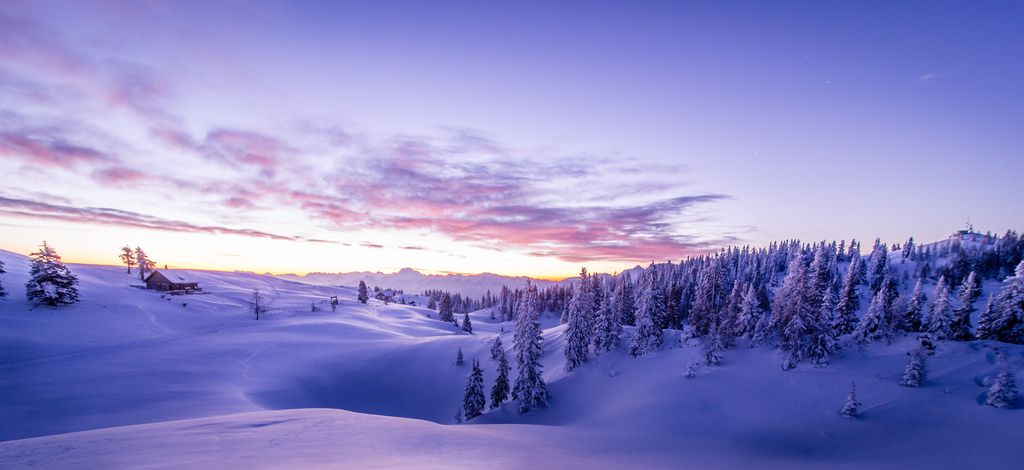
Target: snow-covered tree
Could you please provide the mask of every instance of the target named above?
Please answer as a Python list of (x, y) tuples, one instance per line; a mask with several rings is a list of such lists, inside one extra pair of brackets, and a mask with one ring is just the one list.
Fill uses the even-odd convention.
[(952, 334), (951, 326), (954, 319), (954, 315), (953, 310), (950, 304), (949, 294), (949, 290), (944, 277), (940, 277), (935, 290), (934, 297), (929, 309), (926, 320), (926, 331), (932, 334), (935, 338), (940, 340), (950, 338)]
[(252, 291), (248, 301), (248, 308), (250, 313), (254, 315), (255, 319), (258, 320), (265, 316), (270, 308), (265, 297), (260, 292), (258, 288), (257, 288)]
[(455, 365), (460, 366), (464, 364), (464, 356), (461, 347), (461, 345), (458, 349)]
[(477, 359), (472, 360), (472, 369), (467, 379), (463, 401), (463, 408), (465, 419), (470, 420), (482, 414), (486, 405), (486, 398), (484, 390), (484, 385), (483, 372)]
[(491, 390), (491, 409), (497, 409), (503, 402), (507, 400), (510, 392), (510, 384), (508, 376), (510, 369), (504, 349), (499, 349), (499, 353), (497, 357), (498, 362), (498, 366), (497, 370), (498, 374), (494, 384)]
[(1002, 288), (995, 299), (991, 319), (987, 321), (986, 332), (987, 336), (1001, 341), (1015, 343), (1024, 343), (1024, 261), (1020, 261), (1015, 270), (1015, 275), (1005, 279)]
[(1015, 378), (1008, 364), (1004, 363), (1002, 368), (999, 374), (988, 390), (985, 403), (988, 405), (999, 408), (1007, 408), (1013, 405), (1018, 396), (1015, 382)]
[(611, 351), (619, 346), (622, 327), (615, 315), (615, 311), (612, 307), (612, 300), (611, 296), (605, 296), (602, 301), (597, 313), (592, 340), (592, 346), (595, 353), (599, 354), (606, 351)]
[[(694, 300), (690, 315), (690, 323), (694, 331), (699, 335), (704, 335), (709, 331), (712, 323), (721, 313), (726, 295), (724, 281), (724, 275), (719, 258), (711, 258), (700, 269), (694, 294)], [(653, 272), (653, 264), (647, 271)]]
[(977, 337), (980, 339), (996, 339), (996, 334), (995, 326), (1000, 319), (998, 310), (995, 307), (995, 298), (994, 294), (990, 294), (986, 304), (986, 308), (982, 313), (979, 318), (977, 330)]
[[(0, 298), (6, 297), (6, 292), (3, 287), (2, 281), (0, 281)], [(5, 274), (6, 272), (4, 268), (4, 264), (3, 261), (0, 261), (0, 274)]]
[(37, 301), (51, 306), (55, 306), (75, 303), (79, 300), (79, 294), (77, 289), (78, 279), (62, 262), (60, 256), (44, 241), (37, 252), (31, 254), (30, 280), (26, 284), (26, 295), (29, 301)]
[(685, 370), (684, 375), (685, 378), (691, 379), (695, 378), (699, 365), (697, 362), (691, 362)]
[(923, 291), (922, 280), (919, 278), (916, 283), (912, 294), (909, 300), (906, 304), (903, 314), (900, 320), (901, 326), (904, 331), (913, 332), (918, 332), (922, 330), (922, 321), (924, 309), (927, 302), (927, 296)]
[(859, 409), (862, 404), (858, 400), (856, 396), (856, 386), (855, 382), (851, 382), (851, 388), (845, 403), (840, 412), (843, 417), (850, 418), (855, 417), (859, 415)]
[(660, 349), (663, 339), (663, 331), (655, 324), (655, 319), (665, 307), (662, 290), (657, 288), (654, 278), (654, 271), (653, 266), (645, 271), (641, 288), (641, 301), (636, 313), (636, 329), (630, 345), (630, 355), (635, 356), (640, 356), (652, 351)]
[(753, 338), (757, 325), (763, 314), (757, 292), (752, 282), (748, 286), (740, 302), (739, 315), (739, 335), (745, 335)]
[(635, 325), (635, 302), (632, 281), (628, 272), (622, 274), (616, 286), (613, 296), (613, 309), (616, 317), (621, 325)]
[(565, 371), (570, 371), (587, 360), (591, 332), (588, 328), (588, 322), (587, 318), (593, 306), (590, 285), (584, 268), (582, 275), (580, 287), (570, 302), (567, 314), (567, 326), (565, 330), (565, 344), (563, 349), (566, 361), (564, 365)]
[(136, 247), (134, 251), (138, 268), (140, 280), (144, 280), (147, 274), (153, 271), (156, 265), (155, 261), (151, 260), (145, 252), (140, 247)]
[(471, 321), (468, 312), (464, 312), (464, 315), (461, 328), (465, 333), (473, 334), (473, 329)]
[(367, 303), (369, 298), (367, 286), (363, 280), (360, 280), (358, 286), (357, 300), (365, 305)]
[(123, 246), (120, 251), (119, 258), (122, 263), (126, 265), (128, 274), (131, 274), (131, 268), (137, 264), (135, 254), (133, 250), (128, 246)]
[(920, 387), (925, 380), (926, 372), (926, 366), (924, 356), (918, 351), (911, 353), (911, 358), (906, 367), (903, 375), (899, 383), (900, 385), (910, 387)]
[(504, 354), (504, 348), (500, 336), (496, 336), (494, 341), (490, 349), (491, 359), (496, 361), (499, 357), (499, 356)]
[(968, 341), (974, 339), (974, 335), (972, 331), (971, 316), (975, 310), (972, 303), (981, 295), (980, 288), (976, 273), (972, 270), (961, 285), (958, 295), (961, 306), (955, 310), (953, 320), (950, 325), (951, 333), (951, 339)]
[(716, 366), (722, 363), (724, 346), (718, 322), (712, 324), (711, 329), (706, 337), (704, 345), (704, 359), (705, 365), (712, 366)]
[(880, 339), (891, 340), (896, 327), (897, 320), (895, 312), (896, 286), (895, 281), (888, 277), (879, 282), (879, 287), (871, 302), (867, 313), (860, 320), (853, 334), (854, 341), (861, 345)]
[(441, 296), (439, 311), (439, 319), (445, 322), (452, 323), (456, 321), (454, 315), (453, 304), (451, 295), (447, 292), (444, 292)]
[(542, 367), (540, 363), (542, 334), (539, 318), (540, 313), (538, 294), (536, 286), (529, 282), (521, 298), (518, 310), (517, 327), (514, 338), (514, 347), (517, 363), (517, 376), (512, 398), (520, 400), (519, 412), (526, 412), (538, 407), (546, 407), (548, 403), (548, 393), (542, 375)]

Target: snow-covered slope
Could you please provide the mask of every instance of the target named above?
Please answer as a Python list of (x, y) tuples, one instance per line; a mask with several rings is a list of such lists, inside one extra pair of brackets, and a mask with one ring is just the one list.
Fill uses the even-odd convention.
[[(31, 307), (21, 294), (29, 264), (23, 256), (0, 252), (9, 272), (0, 278), (11, 295), (0, 303), (0, 445), (0, 468), (271, 468), (326, 467), (509, 468), (535, 465), (586, 468), (733, 468), (741, 466), (776, 468), (1013, 468), (1024, 459), (1019, 430), (1024, 426), (1024, 409), (1000, 410), (980, 405), (987, 380), (997, 372), (993, 342), (941, 343), (937, 355), (928, 359), (927, 385), (917, 390), (897, 385), (914, 339), (900, 338), (891, 345), (877, 344), (863, 352), (846, 350), (825, 370), (804, 365), (785, 373), (775, 352), (742, 344), (726, 351), (724, 366), (701, 369), (693, 380), (682, 377), (684, 367), (702, 353), (698, 344), (682, 344), (671, 334), (665, 350), (634, 359), (617, 350), (567, 373), (562, 370), (562, 328), (554, 318), (545, 318), (544, 366), (552, 397), (551, 408), (520, 416), (508, 405), (460, 426), (450, 424), (462, 397), (469, 357), (481, 360), (488, 389), (496, 374), (487, 349), (496, 334), (511, 348), (513, 325), (493, 323), (484, 311), (472, 314), (476, 335), (463, 334), (425, 308), (380, 303), (358, 304), (351, 288), (316, 286), (252, 274), (192, 271), (208, 294), (166, 298), (131, 286), (139, 281), (114, 267), (70, 265), (81, 280), (82, 303), (61, 308)], [(275, 315), (257, 322), (246, 313), (245, 300), (255, 287), (274, 301)], [(864, 408), (861, 418), (846, 419), (837, 414), (854, 379)], [(1024, 347), (1001, 345), (1020, 377)], [(336, 294), (342, 301), (338, 309), (311, 312), (309, 307)], [(459, 347), (467, 355), (467, 366), (453, 365)]]
[(421, 293), (427, 290), (439, 290), (457, 293), (474, 298), (483, 297), (488, 290), (494, 295), (499, 294), (503, 285), (512, 289), (524, 287), (528, 279), (542, 288), (556, 283), (552, 281), (531, 279), (526, 277), (511, 277), (488, 273), (468, 275), (462, 274), (427, 275), (410, 268), (405, 268), (393, 273), (371, 272), (330, 273), (310, 273), (305, 275), (285, 274), (277, 276), (283, 279), (325, 286), (353, 286), (364, 280), (368, 286), (377, 286), (384, 288), (400, 289), (407, 293)]

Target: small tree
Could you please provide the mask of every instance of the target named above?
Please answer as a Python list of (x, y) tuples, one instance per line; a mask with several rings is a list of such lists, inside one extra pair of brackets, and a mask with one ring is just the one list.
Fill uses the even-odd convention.
[(723, 357), (723, 353), (724, 345), (719, 325), (715, 320), (710, 330), (705, 342), (704, 359), (705, 364), (709, 366), (716, 366), (721, 364)]
[(483, 373), (478, 360), (474, 359), (472, 362), (472, 370), (467, 380), (463, 402), (463, 409), (466, 421), (472, 419), (482, 414), (486, 405), (486, 398), (484, 392)]
[[(491, 390), (491, 409), (497, 409), (502, 403), (508, 399), (510, 391), (510, 384), (508, 376), (510, 369), (506, 355), (503, 349), (499, 349), (498, 360), (498, 375)], [(495, 344), (500, 345), (500, 340)]]
[(934, 335), (936, 339), (942, 340), (950, 338), (952, 334), (953, 312), (949, 299), (949, 290), (944, 277), (939, 278), (935, 291), (935, 296), (929, 310), (926, 323), (926, 330)]
[(920, 387), (925, 379), (926, 373), (926, 369), (924, 356), (917, 351), (911, 354), (911, 358), (905, 369), (904, 373), (899, 384), (903, 386), (912, 387)]
[[(6, 297), (6, 293), (3, 287), (3, 285), (1, 281), (0, 284), (0, 298)], [(0, 274), (5, 274), (6, 272), (4, 268), (4, 264), (3, 261), (0, 261)]]
[(687, 367), (684, 373), (684, 378), (692, 379), (696, 377), (696, 373), (698, 369), (699, 365), (697, 362), (691, 362)]
[(855, 382), (851, 382), (851, 388), (845, 403), (840, 412), (842, 416), (848, 418), (857, 417), (859, 414), (859, 409), (862, 404), (857, 400), (856, 393), (856, 386)]
[(79, 294), (77, 288), (78, 280), (62, 262), (60, 256), (44, 241), (40, 247), (39, 251), (31, 254), (30, 280), (26, 284), (26, 295), (29, 301), (37, 300), (51, 306), (55, 306), (76, 303), (79, 299)]
[(462, 330), (467, 333), (473, 334), (473, 329), (471, 321), (468, 312), (465, 312), (462, 323)]
[(268, 310), (268, 306), (265, 297), (260, 292), (258, 288), (253, 290), (248, 301), (248, 307), (250, 312), (254, 315), (256, 320), (259, 320), (261, 317), (265, 317)]
[(147, 254), (139, 247), (135, 247), (135, 252), (136, 262), (139, 272), (140, 280), (144, 280), (147, 274), (155, 269), (156, 264), (153, 260), (149, 259)]
[(131, 248), (127, 245), (122, 248), (120, 253), (119, 258), (123, 264), (127, 265), (127, 271), (130, 276), (131, 273), (131, 268), (136, 265), (136, 258), (135, 254)]
[(971, 316), (974, 311), (973, 303), (981, 294), (979, 283), (975, 272), (971, 271), (969, 275), (963, 282), (960, 288), (958, 295), (961, 305), (955, 312), (950, 327), (952, 339), (962, 340), (966, 341), (974, 339), (974, 335), (972, 332)]
[(504, 350), (500, 335), (497, 335), (490, 349), (491, 359), (494, 360), (498, 360), (499, 356), (504, 355)]
[(460, 366), (464, 364), (464, 356), (461, 347), (461, 345), (458, 350), (456, 361), (455, 365)]
[(368, 301), (369, 297), (367, 287), (364, 281), (360, 280), (358, 285), (358, 289), (357, 300), (365, 305)]
[(1015, 378), (1008, 364), (1004, 362), (1003, 366), (999, 374), (988, 390), (985, 403), (990, 406), (1001, 408), (1007, 408), (1013, 405), (1017, 398), (1017, 391), (1015, 382)]

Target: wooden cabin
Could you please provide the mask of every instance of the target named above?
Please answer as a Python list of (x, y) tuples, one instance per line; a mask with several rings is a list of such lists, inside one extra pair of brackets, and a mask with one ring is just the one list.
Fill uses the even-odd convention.
[(145, 282), (147, 289), (162, 291), (188, 293), (201, 291), (197, 282), (189, 280), (186, 273), (165, 269), (163, 270), (155, 270), (146, 277)]

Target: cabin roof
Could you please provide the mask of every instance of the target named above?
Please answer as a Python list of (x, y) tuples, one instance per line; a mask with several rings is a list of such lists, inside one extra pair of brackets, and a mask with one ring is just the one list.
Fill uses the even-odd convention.
[(146, 281), (148, 282), (152, 276), (158, 273), (160, 274), (172, 283), (178, 284), (183, 283), (198, 283), (195, 279), (191, 278), (189, 273), (183, 271), (166, 269), (159, 269), (147, 276)]

